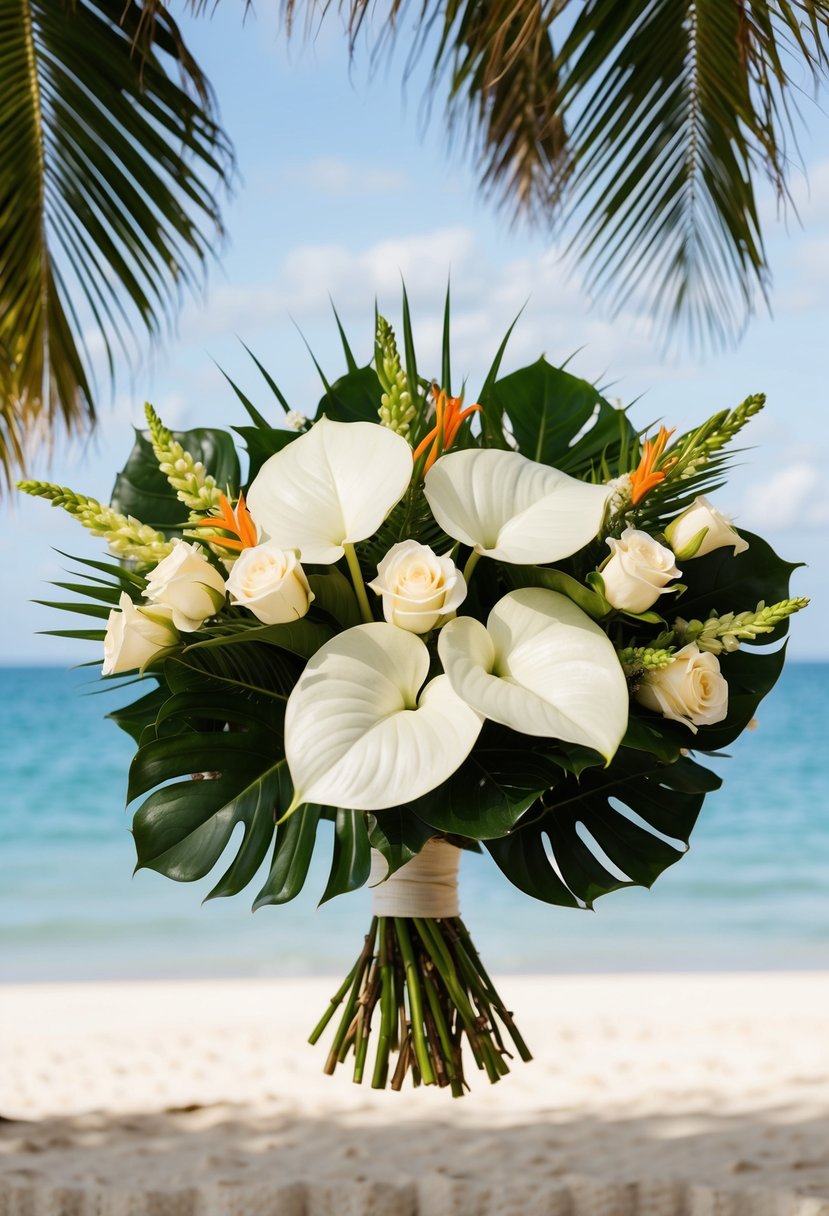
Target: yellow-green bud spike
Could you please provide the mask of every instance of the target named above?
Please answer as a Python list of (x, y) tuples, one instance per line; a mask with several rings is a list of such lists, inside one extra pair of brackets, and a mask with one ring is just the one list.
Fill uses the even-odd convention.
[(63, 508), (93, 534), (106, 540), (111, 551), (119, 557), (132, 558), (143, 563), (158, 563), (171, 552), (173, 545), (161, 533), (131, 516), (127, 516), (94, 499), (53, 483), (37, 481), (20, 481), (17, 488), (29, 495), (46, 499), (54, 506)]
[(195, 459), (174, 437), (171, 431), (164, 425), (151, 404), (146, 402), (145, 410), (152, 447), (160, 468), (180, 501), (196, 514), (205, 514), (218, 506), (222, 492), (211, 475), (207, 474), (203, 464)]
[(806, 607), (810, 600), (806, 597), (794, 597), (769, 606), (760, 601), (754, 611), (746, 611), (736, 614), (732, 612), (723, 614), (713, 613), (704, 621), (678, 618), (673, 624), (674, 633), (681, 646), (695, 641), (699, 649), (718, 655), (724, 652), (730, 653), (738, 649), (742, 641), (750, 641), (761, 635), (771, 633), (784, 619)]
[(408, 387), (406, 374), (402, 366), (393, 329), (386, 319), (378, 315), (377, 320), (375, 344), (375, 359), (377, 374), (383, 389), (379, 414), (381, 424), (406, 438), (415, 412)]
[(656, 670), (669, 666), (674, 660), (675, 647), (627, 647), (617, 651), (618, 657), (626, 675), (631, 676), (650, 670)]

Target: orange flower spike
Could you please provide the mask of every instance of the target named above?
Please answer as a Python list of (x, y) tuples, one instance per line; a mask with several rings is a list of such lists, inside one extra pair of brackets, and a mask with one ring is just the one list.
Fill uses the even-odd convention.
[(667, 468), (657, 469), (656, 466), (662, 458), (667, 444), (675, 428), (669, 430), (662, 426), (657, 437), (653, 440), (646, 440), (639, 466), (631, 474), (632, 505), (638, 505), (653, 488), (665, 479)]
[(199, 527), (217, 528), (230, 533), (238, 540), (227, 537), (210, 537), (210, 544), (236, 551), (241, 551), (247, 547), (254, 547), (257, 543), (257, 531), (245, 503), (244, 496), (240, 493), (235, 513), (226, 496), (220, 495), (220, 514), (195, 521), (194, 526)]
[(424, 474), (428, 471), (439, 457), (450, 449), (464, 420), (473, 413), (482, 409), (477, 403), (462, 410), (463, 398), (448, 397), (444, 390), (433, 389), (436, 406), (436, 425), (421, 442), (412, 457), (416, 462), (431, 444), (431, 450), (424, 466)]

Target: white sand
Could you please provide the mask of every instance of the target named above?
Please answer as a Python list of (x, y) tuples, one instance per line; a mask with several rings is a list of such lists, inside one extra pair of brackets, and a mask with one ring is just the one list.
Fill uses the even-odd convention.
[(320, 1072), (325, 1051), (304, 1041), (336, 985), (320, 980), (13, 986), (0, 989), (0, 1115), (0, 1216), (442, 1216), (829, 1216), (829, 974), (505, 978), (499, 983), (537, 1057), (492, 1087), (475, 1071), (472, 1095), (458, 1101), (435, 1089), (382, 1094), (353, 1085), (346, 1070), (329, 1079)]

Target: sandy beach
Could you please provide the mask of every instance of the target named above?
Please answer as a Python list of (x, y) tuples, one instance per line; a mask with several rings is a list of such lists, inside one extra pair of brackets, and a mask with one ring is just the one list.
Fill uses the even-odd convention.
[(829, 1216), (829, 974), (505, 977), (499, 982), (537, 1056), (492, 1088), (476, 1073), (473, 1093), (458, 1102), (433, 1089), (384, 1094), (353, 1085), (346, 1070), (330, 1079), (321, 1073), (324, 1052), (304, 1040), (335, 986), (325, 980), (165, 982), (6, 986), (0, 999), (0, 1216), (335, 1216), (442, 1216), (524, 1216)]

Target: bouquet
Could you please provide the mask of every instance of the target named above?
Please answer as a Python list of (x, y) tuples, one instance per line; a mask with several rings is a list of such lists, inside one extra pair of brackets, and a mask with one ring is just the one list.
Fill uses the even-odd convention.
[(462, 850), (486, 854), (497, 872), (533, 899), (579, 909), (621, 886), (648, 885), (683, 855), (704, 799), (721, 781), (700, 761), (735, 741), (782, 670), (788, 617), (808, 603), (787, 593), (791, 570), (761, 538), (736, 529), (709, 498), (721, 486), (731, 443), (765, 401), (755, 395), (685, 434), (642, 432), (591, 384), (543, 360), (502, 376), (505, 337), (473, 405), (452, 394), (447, 303), (440, 377), (419, 374), (405, 292), (402, 354), (388, 321), (377, 316), (373, 362), (359, 367), (341, 327), (346, 372), (324, 388), (312, 420), (292, 410), (270, 373), (256, 363), (288, 422), (279, 428), (231, 382), (251, 422), (233, 429), (248, 451), (244, 478), (231, 434), (218, 430), (169, 431), (152, 408), (107, 505), (49, 483), (23, 482), (20, 488), (66, 509), (109, 546), (109, 561), (83, 560), (73, 581), (56, 584), (80, 598), (52, 605), (100, 620), (98, 629), (59, 631), (103, 644), (103, 680), (139, 687), (138, 699), (109, 715), (138, 743), (128, 780), (138, 864), (185, 883), (226, 865), (208, 897), (235, 896), (265, 870), (254, 908), (287, 902), (302, 889), (316, 845), (334, 841), (324, 901), (371, 883), (375, 910), (359, 956), (310, 1036), (315, 1043), (333, 1022), (326, 1072), (353, 1056), (353, 1080), (399, 1089), (406, 1078), (464, 1093), (466, 1055), (494, 1081), (530, 1054), (458, 914), (457, 869)]

